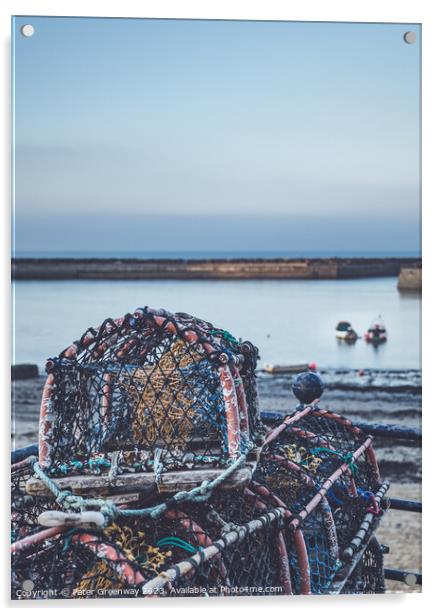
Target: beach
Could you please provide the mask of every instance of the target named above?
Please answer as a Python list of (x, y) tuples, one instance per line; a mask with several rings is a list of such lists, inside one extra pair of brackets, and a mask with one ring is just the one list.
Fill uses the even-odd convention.
[[(377, 532), (378, 540), (390, 548), (389, 553), (384, 555), (384, 560), (386, 568), (397, 569), (413, 572), (422, 572), (422, 514), (395, 510), (390, 510), (384, 517)], [(388, 496), (395, 498), (422, 501), (422, 486), (420, 482), (400, 483), (396, 481), (391, 484)], [(418, 585), (411, 586), (391, 580), (386, 581), (387, 592), (421, 592), (422, 587)]]

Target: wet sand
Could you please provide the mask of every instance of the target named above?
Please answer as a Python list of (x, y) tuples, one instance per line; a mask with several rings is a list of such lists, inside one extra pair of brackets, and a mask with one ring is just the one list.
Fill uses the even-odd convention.
[[(413, 572), (422, 572), (422, 514), (395, 510), (393, 509), (386, 513), (377, 532), (377, 536), (380, 542), (390, 547), (390, 552), (384, 555), (385, 568), (398, 569)], [(421, 483), (392, 483), (388, 495), (395, 498), (422, 501)], [(421, 592), (422, 587), (418, 585), (412, 587), (400, 582), (386, 580), (387, 592), (414, 593)]]

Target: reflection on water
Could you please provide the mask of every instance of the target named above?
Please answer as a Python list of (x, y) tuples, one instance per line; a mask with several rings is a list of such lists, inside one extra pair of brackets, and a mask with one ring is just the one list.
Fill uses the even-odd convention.
[[(303, 361), (316, 361), (319, 367), (333, 367), (391, 369), (419, 368), (420, 359), (420, 319), (421, 295), (398, 292), (395, 277), (363, 280), (252, 281), (18, 281), (14, 282), (15, 310), (14, 363), (31, 362), (43, 366), (46, 358), (57, 354), (90, 326), (97, 325), (109, 316), (120, 316), (140, 306), (147, 305), (195, 314), (231, 331), (235, 335), (253, 341), (260, 349), (261, 363), (289, 363)], [(361, 337), (380, 313), (390, 336), (385, 344), (374, 347), (360, 338), (352, 345), (336, 339), (334, 329), (339, 320), (348, 320)]]

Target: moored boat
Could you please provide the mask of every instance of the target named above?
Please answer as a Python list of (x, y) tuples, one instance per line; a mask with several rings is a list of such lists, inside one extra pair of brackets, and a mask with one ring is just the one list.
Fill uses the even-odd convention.
[(375, 344), (379, 344), (385, 342), (388, 336), (385, 326), (380, 317), (372, 323), (370, 327), (364, 335), (364, 339), (368, 342)]
[(264, 367), (264, 371), (271, 374), (283, 374), (290, 373), (294, 374), (299, 373), (306, 371), (315, 369), (313, 364), (308, 364), (304, 362), (303, 363), (293, 364), (266, 364)]
[(335, 331), (337, 338), (344, 340), (351, 341), (355, 340), (359, 337), (356, 332), (348, 321), (340, 321), (337, 325)]

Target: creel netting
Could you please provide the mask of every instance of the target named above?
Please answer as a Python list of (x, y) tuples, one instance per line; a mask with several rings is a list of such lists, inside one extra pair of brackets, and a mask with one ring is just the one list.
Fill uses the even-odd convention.
[(98, 330), (90, 329), (73, 345), (47, 363), (49, 375), (42, 406), (40, 440), (40, 463), (53, 475), (106, 472), (113, 466), (119, 472), (150, 471), (197, 467), (204, 465), (222, 467), (242, 454), (252, 450), (261, 439), (263, 428), (259, 418), (256, 399), (255, 370), (258, 350), (249, 343), (240, 343), (229, 333), (188, 315), (172, 315), (166, 312), (145, 308), (115, 320), (107, 319)]

